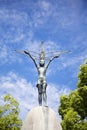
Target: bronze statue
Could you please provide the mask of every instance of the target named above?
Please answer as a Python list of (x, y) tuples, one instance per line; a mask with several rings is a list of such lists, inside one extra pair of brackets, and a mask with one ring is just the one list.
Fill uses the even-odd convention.
[[(47, 84), (46, 75), (47, 69), (50, 63), (56, 58), (57, 58), (62, 54), (69, 52), (70, 51), (57, 52), (60, 54), (55, 54), (51, 57), (49, 59), (47, 63), (45, 63), (47, 59), (46, 54), (48, 53), (52, 53), (50, 52), (45, 53), (43, 43), (41, 45), (41, 52), (39, 53), (37, 53), (39, 57), (39, 59), (38, 57), (39, 62), (38, 64), (36, 60), (37, 57), (33, 56), (32, 57), (31, 51), (23, 51), (21, 52), (29, 56), (33, 61), (37, 69), (38, 73), (38, 79), (36, 87), (38, 88), (38, 99), (39, 105), (42, 105), (42, 98), (43, 100), (43, 105), (46, 106), (47, 106), (47, 97), (46, 92)], [(19, 52), (21, 51), (16, 51)]]

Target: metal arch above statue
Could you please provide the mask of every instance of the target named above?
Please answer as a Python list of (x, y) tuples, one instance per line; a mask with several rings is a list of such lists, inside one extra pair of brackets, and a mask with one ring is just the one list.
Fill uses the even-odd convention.
[[(41, 45), (41, 49), (40, 52), (26, 51), (22, 51), (16, 50), (17, 52), (28, 55), (33, 61), (37, 69), (38, 75), (38, 79), (36, 87), (38, 88), (38, 101), (40, 106), (42, 105), (42, 101), (43, 101), (43, 105), (46, 106), (47, 106), (47, 96), (46, 92), (47, 84), (46, 75), (47, 69), (50, 64), (55, 58), (59, 58), (60, 55), (70, 52), (71, 51), (58, 51), (54, 52), (56, 51), (52, 52), (45, 52), (44, 44), (42, 41)], [(48, 57), (47, 56), (48, 53), (52, 54), (52, 56)], [(39, 60), (39, 63), (37, 63), (37, 60)], [(46, 60), (48, 60), (47, 64), (46, 61)]]

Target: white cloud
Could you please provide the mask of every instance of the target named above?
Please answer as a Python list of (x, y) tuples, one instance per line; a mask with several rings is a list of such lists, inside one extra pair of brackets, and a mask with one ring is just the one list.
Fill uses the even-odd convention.
[[(43, 27), (43, 24), (44, 26), (47, 22), (49, 18), (50, 20), (50, 15), (51, 17), (54, 9), (54, 7), (51, 2), (47, 1), (43, 1), (45, 0), (41, 1), (37, 1), (36, 5), (33, 7), (33, 12), (32, 19), (32, 23), (35, 28)], [(47, 29), (47, 26), (46, 27)]]
[[(62, 1), (55, 2), (57, 1), (51, 2), (53, 1), (46, 1), (44, 0), (40, 1), (38, 0), (38, 1), (34, 3), (35, 2), (30, 2), (26, 4), (27, 3), (23, 3), (25, 7), (25, 5), (29, 5), (29, 16), (27, 12), (19, 11), (15, 9), (11, 9), (2, 8), (0, 11), (0, 21), (1, 25), (3, 23), (7, 25), (15, 26), (15, 29), (13, 26), (12, 30), (15, 30), (17, 34), (18, 31), (17, 28), (20, 27), (22, 31), (24, 26), (25, 27), (26, 27), (32, 30), (32, 29), (36, 29), (38, 27), (51, 28), (53, 33), (55, 29), (57, 33), (59, 27), (64, 28), (73, 29), (74, 29), (73, 26), (79, 26), (80, 20), (84, 18), (82, 17), (80, 17), (80, 8), (82, 4), (81, 1), (69, 1), (65, 0), (61, 2)], [(23, 34), (21, 37), (22, 40), (23, 36)], [(55, 24), (55, 28), (54, 26)]]
[[(4, 43), (15, 43), (19, 42), (25, 38), (27, 34), (27, 30), (25, 33), (26, 28), (27, 29), (30, 28), (31, 24), (31, 21), (27, 13), (22, 11), (23, 12), (21, 12), (17, 10), (13, 9), (9, 10), (11, 9), (2, 8), (1, 10), (0, 8), (0, 36)], [(31, 30), (29, 29), (28, 32), (30, 35)]]
[(5, 63), (9, 64), (16, 61), (21, 63), (22, 61), (21, 57), (18, 58), (18, 56), (15, 51), (13, 47), (11, 47), (15, 45), (9, 46), (11, 45), (7, 45), (2, 42), (0, 46), (0, 65), (7, 64)]
[(41, 8), (42, 9), (45, 11), (47, 11), (51, 10), (51, 6), (52, 6), (50, 2), (46, 1), (39, 1), (39, 5)]
[(1, 22), (6, 23), (7, 20), (7, 24), (11, 24), (12, 26), (12, 24), (17, 25), (21, 25), (25, 26), (25, 25), (29, 24), (28, 17), (28, 15), (27, 14), (23, 12), (19, 12), (19, 11), (13, 9), (9, 10), (5, 8), (2, 8), (0, 11), (0, 23), (3, 23)]
[[(31, 82), (19, 76), (19, 75), (12, 72), (9, 72), (6, 76), (2, 76), (0, 79), (0, 95), (3, 97), (4, 94), (9, 93), (17, 99), (20, 105), (20, 116), (24, 121), (24, 119), (26, 116), (29, 110), (38, 105), (38, 101), (37, 98), (38, 94), (37, 89), (35, 86), (33, 86)], [(54, 112), (55, 110), (57, 114), (57, 111), (59, 103), (59, 99), (61, 94), (66, 94), (70, 91), (69, 90), (67, 87), (63, 86), (60, 87), (60, 86), (52, 84), (53, 83), (49, 83), (47, 89), (47, 90), (48, 106), (54, 109)], [(2, 100), (1, 98), (0, 103)]]
[(85, 35), (83, 34), (80, 35), (74, 38), (72, 38), (71, 43), (66, 47), (69, 47), (71, 52), (66, 54), (62, 56), (60, 56), (60, 64), (56, 64), (56, 66), (59, 66), (56, 68), (61, 69), (63, 69), (67, 68), (67, 67), (71, 69), (72, 67), (74, 71), (80, 66), (80, 64), (84, 63), (84, 62), (87, 58), (87, 46), (86, 42), (87, 44), (87, 39)]
[(0, 58), (4, 58), (7, 57), (7, 48), (4, 44), (3, 49), (0, 45), (0, 50), (1, 54), (0, 52)]
[[(80, 5), (81, 6), (80, 2), (78, 2), (74, 1), (74, 2), (65, 0), (61, 2), (61, 1), (56, 2), (48, 1), (42, 0), (44, 1), (41, 1), (37, 2), (36, 6), (37, 6), (34, 10), (34, 13), (32, 17), (33, 19), (33, 25), (34, 23), (35, 27), (39, 27), (41, 26), (41, 27), (46, 24), (48, 24), (46, 27), (45, 25), (45, 28), (54, 27), (55, 24), (55, 28), (52, 29), (52, 32), (54, 32), (54, 30), (58, 31), (58, 28), (66, 28), (70, 29), (70, 26), (72, 30), (74, 25), (74, 27), (77, 27), (79, 26), (80, 16), (79, 18), (80, 11), (79, 13), (80, 9)], [(49, 21), (49, 25), (48, 22), (48, 20)], [(77, 7), (78, 5), (78, 9)], [(38, 10), (37, 8), (38, 7)]]

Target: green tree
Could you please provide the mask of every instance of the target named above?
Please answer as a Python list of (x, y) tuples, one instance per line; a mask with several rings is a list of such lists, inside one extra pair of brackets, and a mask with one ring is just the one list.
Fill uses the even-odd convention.
[(9, 94), (8, 94), (4, 96), (4, 105), (1, 105), (0, 108), (0, 130), (20, 130), (22, 124), (22, 120), (18, 118), (19, 112), (19, 105), (17, 101)]
[(80, 71), (78, 75), (78, 86), (77, 84), (78, 88), (80, 88), (86, 86), (87, 86), (87, 62), (86, 60), (86, 64), (81, 65), (80, 67)]
[(78, 75), (78, 79), (77, 90), (70, 92), (70, 94), (69, 95), (65, 95), (61, 96), (60, 100), (59, 113), (61, 115), (62, 119), (61, 125), (62, 125), (63, 130), (86, 130), (87, 128), (87, 61), (86, 63), (80, 66), (80, 71)]

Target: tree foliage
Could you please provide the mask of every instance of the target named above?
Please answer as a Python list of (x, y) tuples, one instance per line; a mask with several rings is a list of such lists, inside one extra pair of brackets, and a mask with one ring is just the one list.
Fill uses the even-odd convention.
[(4, 96), (4, 105), (1, 105), (0, 108), (0, 130), (20, 130), (22, 124), (22, 120), (18, 118), (19, 112), (19, 107), (18, 109), (19, 105), (18, 102), (9, 94), (8, 94)]
[(63, 128), (63, 130), (86, 130), (87, 128), (87, 63), (84, 64), (80, 66), (80, 71), (78, 75), (78, 80), (77, 89), (74, 91), (70, 92), (70, 94), (69, 95), (65, 95), (61, 96), (60, 100), (59, 113), (60, 114), (62, 118), (62, 122), (61, 124)]

